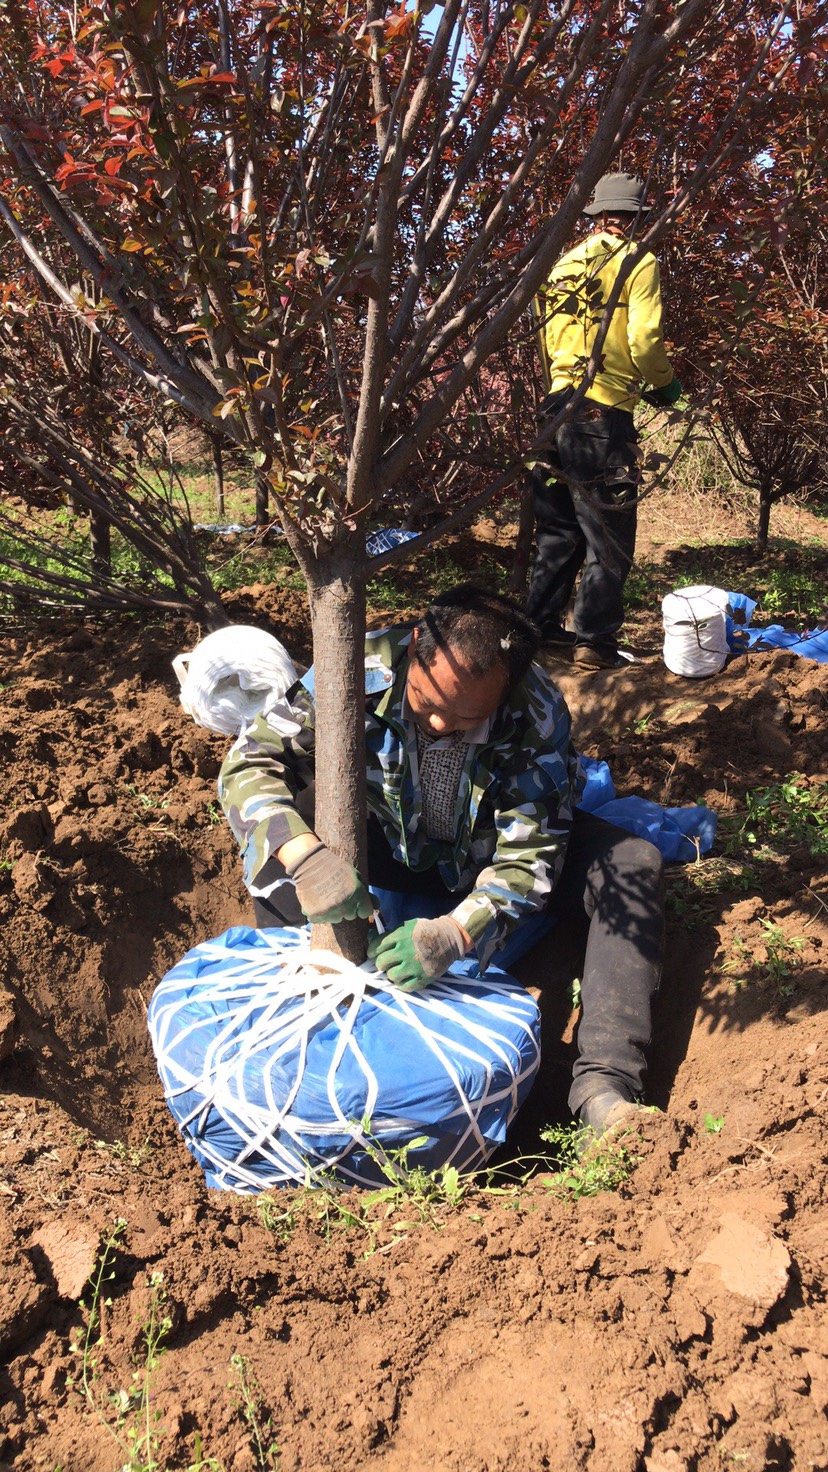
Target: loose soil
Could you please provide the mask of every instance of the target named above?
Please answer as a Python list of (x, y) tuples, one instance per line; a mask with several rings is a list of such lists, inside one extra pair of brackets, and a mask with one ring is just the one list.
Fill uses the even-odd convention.
[[(255, 1201), (207, 1191), (165, 1108), (145, 1028), (146, 1005), (158, 979), (192, 945), (251, 917), (233, 842), (215, 804), (215, 780), (225, 746), (181, 714), (170, 658), (199, 637), (188, 625), (61, 623), (8, 634), (0, 674), (3, 810), (0, 881), (6, 990), (0, 999), (0, 1120), (1, 1348), (7, 1360), (0, 1417), (0, 1468), (103, 1472), (126, 1467), (265, 1469), (310, 1469), (473, 1472), (584, 1468), (591, 1472), (828, 1469), (828, 1323), (825, 1310), (828, 1057), (825, 873), (803, 843), (784, 857), (723, 855), (751, 791), (793, 770), (824, 781), (827, 668), (782, 652), (740, 658), (714, 679), (691, 683), (665, 673), (652, 626), (640, 661), (627, 672), (579, 675), (557, 664), (582, 750), (609, 758), (617, 787), (672, 805), (705, 800), (728, 822), (714, 858), (671, 875), (667, 960), (652, 1051), (650, 1099), (667, 1112), (646, 1116), (631, 1146), (639, 1164), (617, 1192), (560, 1200), (542, 1173), (518, 1193), (471, 1192), (456, 1209), (436, 1207), (434, 1223), (379, 1223), (376, 1234), (321, 1221), (313, 1197), (281, 1192), (282, 1231), (269, 1230)], [(573, 1024), (565, 1001), (582, 937), (562, 928), (520, 975), (543, 990), (544, 1069), (510, 1142), (512, 1150), (539, 1148), (538, 1127), (562, 1117)], [(308, 624), (295, 598), (258, 587), (237, 598), (232, 616), (271, 628), (301, 658), (308, 656)], [(145, 1379), (152, 1274), (161, 1274), (170, 1329), (151, 1379), (149, 1422), (135, 1419), (135, 1390)], [(98, 1303), (100, 1333), (89, 1335), (88, 1398), (78, 1385), (92, 1301), (88, 1277), (116, 1217), (124, 1220)], [(765, 921), (795, 945), (778, 950)]]

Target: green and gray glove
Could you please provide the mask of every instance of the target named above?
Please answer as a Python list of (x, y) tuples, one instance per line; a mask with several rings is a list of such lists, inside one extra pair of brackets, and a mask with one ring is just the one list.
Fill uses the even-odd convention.
[(674, 376), (668, 384), (662, 387), (651, 389), (648, 396), (651, 402), (654, 401), (666, 407), (670, 407), (679, 401), (684, 392), (682, 385), (678, 377)]
[(294, 881), (298, 903), (310, 923), (337, 923), (358, 918), (369, 918), (373, 910), (372, 900), (355, 869), (320, 842), (285, 869), (286, 873)]
[(405, 991), (416, 991), (425, 986), (429, 980), (444, 974), (452, 962), (464, 958), (467, 948), (466, 941), (458, 924), (449, 915), (432, 919), (415, 919), (384, 935), (369, 936), (368, 953), (378, 970), (385, 972), (389, 979)]

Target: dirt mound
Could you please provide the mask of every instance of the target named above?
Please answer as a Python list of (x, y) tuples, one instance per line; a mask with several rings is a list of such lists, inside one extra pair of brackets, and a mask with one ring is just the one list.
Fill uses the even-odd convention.
[[(404, 1203), (367, 1223), (359, 1199), (283, 1193), (264, 1214), (254, 1201), (207, 1192), (165, 1109), (145, 1029), (145, 1007), (157, 979), (192, 945), (250, 917), (234, 845), (215, 803), (215, 777), (226, 745), (182, 717), (170, 657), (198, 637), (192, 626), (56, 626), (7, 638), (0, 681), (3, 814), (0, 877), (7, 996), (0, 1003), (3, 1287), (0, 1338), (8, 1363), (0, 1421), (0, 1467), (96, 1472), (129, 1467), (263, 1469), (317, 1468), (504, 1472), (514, 1466), (616, 1472), (828, 1467), (828, 1336), (823, 1287), (828, 1051), (824, 865), (804, 836), (782, 862), (742, 825), (747, 794), (796, 770), (798, 793), (823, 778), (828, 670), (785, 653), (752, 656), (700, 685), (669, 676), (655, 657), (620, 675), (557, 672), (571, 704), (582, 749), (609, 759), (617, 787), (673, 805), (705, 800), (728, 821), (717, 857), (670, 875), (668, 956), (653, 1051), (651, 1095), (669, 1114), (647, 1116), (630, 1144), (638, 1166), (613, 1194), (560, 1200), (541, 1176), (517, 1192), (470, 1191), (455, 1210)], [(529, 961), (523, 979), (544, 982), (545, 1069), (512, 1142), (532, 1149), (563, 1098), (572, 1027), (559, 983), (577, 972), (578, 936), (561, 931), (554, 952)], [(307, 657), (307, 622), (286, 595), (251, 588), (238, 596), (235, 616), (267, 625), (301, 658)], [(102, 1239), (111, 1241), (98, 1294), (88, 1287)], [(167, 1318), (155, 1365), (145, 1343)]]

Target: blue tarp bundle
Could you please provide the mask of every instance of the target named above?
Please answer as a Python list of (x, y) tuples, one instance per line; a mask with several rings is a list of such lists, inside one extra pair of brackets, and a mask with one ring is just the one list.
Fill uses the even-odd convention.
[(477, 1169), (503, 1140), (509, 1123), (531, 1087), (539, 1061), (539, 1013), (533, 998), (502, 970), (490, 966), (483, 978), (470, 958), (452, 966), (449, 978), (431, 984), (424, 993), (407, 995), (370, 968), (311, 976), (304, 967), (312, 958), (305, 930), (260, 931), (239, 927), (193, 949), (160, 983), (149, 1004), (148, 1024), (169, 1107), (210, 1186), (250, 1193), (281, 1185), (318, 1184), (329, 1176), (344, 1185), (382, 1183), (381, 1160), (420, 1139), (406, 1164), (432, 1170), (449, 1163), (463, 1170)]

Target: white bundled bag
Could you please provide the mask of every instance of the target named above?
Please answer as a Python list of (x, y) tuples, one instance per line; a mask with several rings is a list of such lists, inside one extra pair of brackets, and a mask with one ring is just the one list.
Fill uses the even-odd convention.
[(719, 672), (723, 668), (729, 652), (726, 634), (727, 592), (708, 584), (678, 589), (662, 599), (664, 634), (664, 662), (671, 672), (690, 678), (699, 678)]
[(192, 651), (179, 654), (171, 661), (180, 685), (180, 701), (183, 708), (200, 726), (217, 733), (235, 736), (271, 703), (281, 698), (298, 678), (294, 664), (284, 646), (273, 636), (256, 627), (237, 625), (218, 630), (204, 638)]

